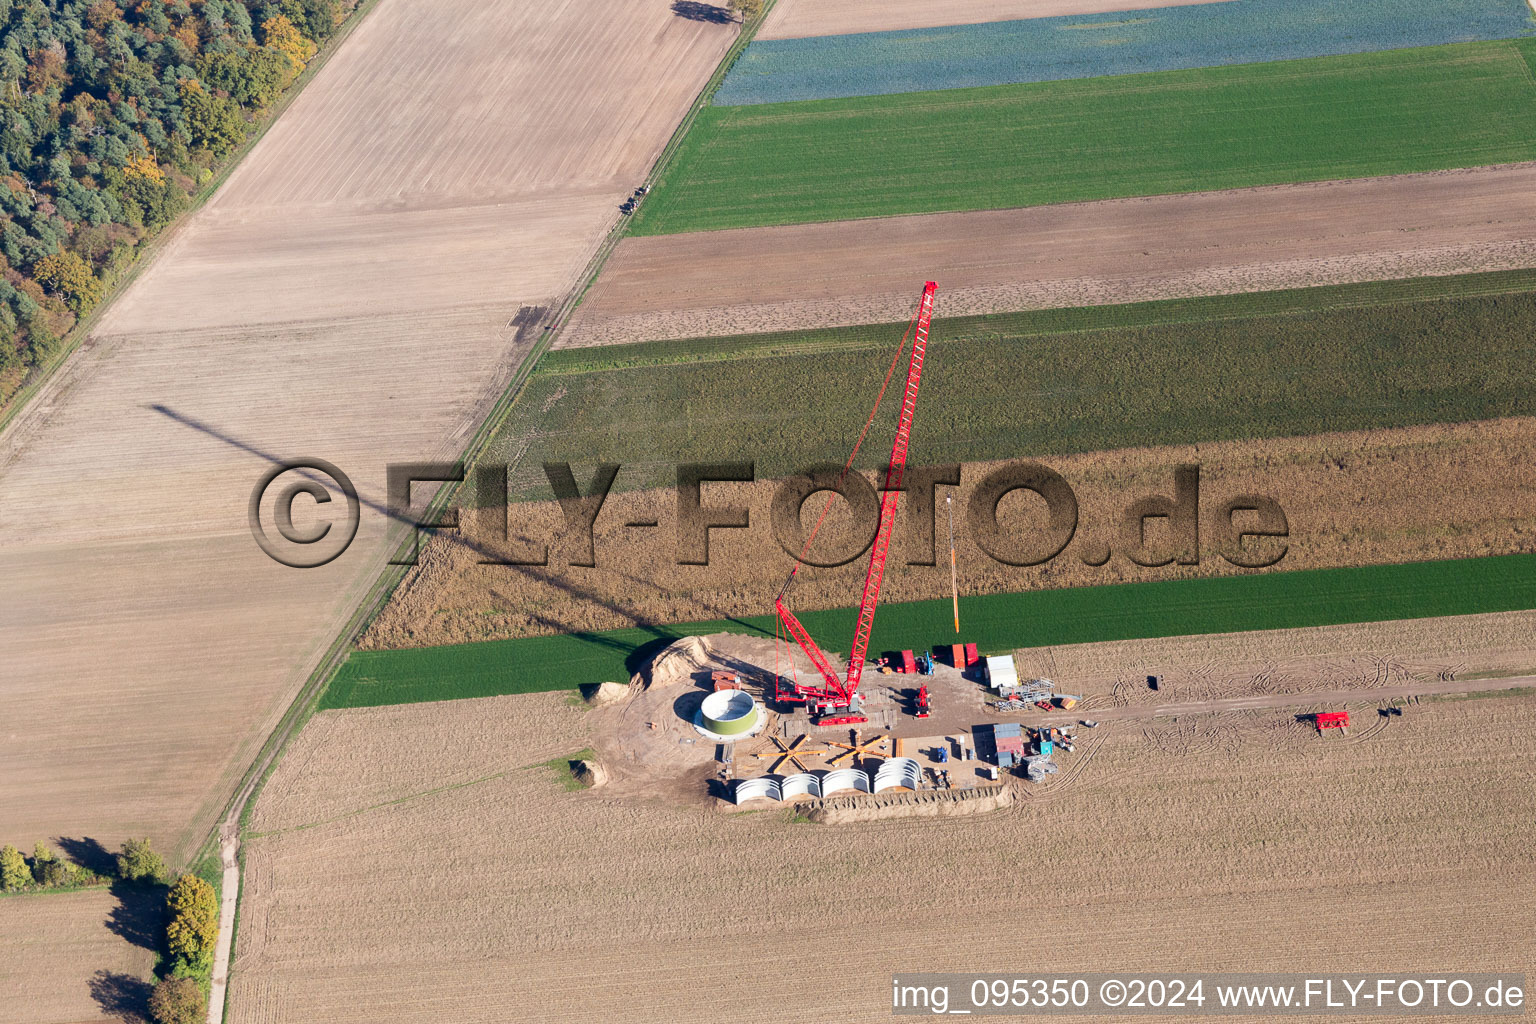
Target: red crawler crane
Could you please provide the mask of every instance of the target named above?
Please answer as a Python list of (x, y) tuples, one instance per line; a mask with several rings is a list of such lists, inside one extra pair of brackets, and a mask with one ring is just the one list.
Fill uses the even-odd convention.
[(842, 715), (821, 720), (819, 724), (850, 724), (868, 721), (861, 715), (858, 688), (864, 666), (878, 598), (890, 546), (928, 338), (936, 283), (926, 282), (916, 316), (912, 347), (900, 414), (882, 491), (879, 523), (871, 552), (845, 681), (839, 678), (822, 651), (783, 601), (800, 565), (798, 560), (774, 605), (779, 620), (820, 672), (824, 686), (802, 686), (796, 681), (788, 692), (780, 682), (776, 695), (779, 700), (798, 703), (812, 702), (817, 715)]

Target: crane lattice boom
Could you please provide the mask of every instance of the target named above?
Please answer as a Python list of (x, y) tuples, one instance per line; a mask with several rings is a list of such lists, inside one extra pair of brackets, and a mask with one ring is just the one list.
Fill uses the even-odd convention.
[(826, 657), (784, 602), (782, 591), (775, 603), (775, 610), (781, 622), (818, 669), (825, 683), (825, 688), (795, 686), (799, 699), (812, 698), (831, 708), (848, 708), (853, 704), (866, 660), (868, 646), (893, 532), (896, 511), (903, 479), (916, 403), (926, 351), (936, 283), (926, 282), (918, 309), (908, 370), (896, 432), (885, 476), (879, 519), (861, 599), (846, 681), (839, 679)]

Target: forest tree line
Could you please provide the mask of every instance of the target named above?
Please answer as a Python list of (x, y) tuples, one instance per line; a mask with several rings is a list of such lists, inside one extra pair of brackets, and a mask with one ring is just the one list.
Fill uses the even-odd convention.
[(337, 28), (358, 0), (0, 0), (0, 333), (0, 407), (9, 400), (33, 369), (45, 364), (78, 319), (100, 301), (107, 287), (130, 265), (146, 242), (187, 207), (191, 194), (212, 178), (220, 161), (243, 143), (254, 125)]

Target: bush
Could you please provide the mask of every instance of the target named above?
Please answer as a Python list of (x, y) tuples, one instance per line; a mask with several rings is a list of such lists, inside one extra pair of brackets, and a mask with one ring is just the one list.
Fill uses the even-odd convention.
[(69, 878), (69, 872), (67, 867), (43, 841), (39, 840), (35, 845), (31, 873), (34, 880), (41, 886), (50, 887), (62, 886)]
[(159, 982), (149, 998), (149, 1009), (153, 1020), (159, 1024), (198, 1024), (206, 1014), (205, 1002), (201, 988), (195, 980), (187, 977), (170, 977)]
[(163, 859), (152, 849), (148, 838), (135, 840), (131, 839), (124, 842), (121, 853), (117, 857), (118, 874), (126, 880), (159, 882), (165, 879), (167, 872)]

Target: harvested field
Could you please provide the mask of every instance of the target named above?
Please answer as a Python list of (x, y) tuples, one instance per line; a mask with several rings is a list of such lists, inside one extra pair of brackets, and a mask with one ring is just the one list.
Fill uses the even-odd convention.
[(237, 778), (341, 627), (392, 549), (376, 504), (364, 511), (358, 541), (330, 566), (305, 572), (280, 566), (260, 553), (247, 526), (247, 500), (260, 475), (277, 459), (318, 455), (352, 475), (366, 503), (383, 501), (386, 462), (455, 456), (539, 334), (540, 320), (518, 310), (549, 305), (565, 293), (735, 36), (736, 28), (678, 17), (665, 3), (488, 4), (471, 0), (382, 0), (210, 202), (110, 311), (92, 338), (0, 439), (0, 542), (7, 580), (0, 627), (8, 741), (0, 749), (0, 839), (30, 844), (37, 836), (95, 834), (110, 846), (126, 834), (147, 834), (175, 863), (204, 835)]
[[(1018, 970), (1018, 951), (978, 939), (996, 918), (1025, 918), (1040, 906), (1041, 874), (999, 870), (990, 851), (1009, 850), (1048, 873), (1051, 898), (1080, 925), (1051, 931), (1050, 965), (1058, 970), (1367, 970), (1433, 963), (1437, 969), (1536, 971), (1530, 923), (1536, 882), (1528, 852), (1536, 833), (1536, 700), (1513, 698), (1414, 708), (1374, 736), (1321, 740), (1284, 713), (1250, 712), (1147, 725), (1105, 723), (1074, 777), (992, 815), (825, 826), (791, 823), (785, 810), (731, 816), (603, 789), (567, 792), (545, 767), (522, 767), (553, 748), (603, 742), (582, 732), (597, 714), (562, 707), (554, 694), (397, 709), (383, 744), (380, 712), (326, 712), (302, 735), (259, 802), (257, 823), (287, 829), (251, 840), (231, 1008), (234, 1019), (367, 1021), (675, 1020), (678, 1005), (710, 1007), (711, 1018), (764, 1023), (803, 1011), (803, 994), (783, 977), (817, 975), (817, 1012), (830, 1020), (887, 1021), (891, 972)], [(364, 810), (381, 793), (374, 775), (400, 751), (431, 751), (448, 760), (439, 772), (424, 754), (420, 790), (479, 773), (488, 780)], [(845, 934), (881, 936), (862, 946), (856, 968), (828, 973), (823, 965), (847, 947)], [(914, 870), (946, 880), (911, 898)], [(744, 980), (718, 987), (722, 964)], [(360, 789), (367, 795), (348, 806), (335, 795)], [(454, 747), (486, 751), (476, 765)]]
[(1523, 112), (1536, 97), (1531, 65), (1536, 39), (1517, 39), (1126, 76), (748, 106), (704, 108), (631, 224), (638, 235), (983, 209), (993, 209), (1440, 170), (1536, 159), (1536, 143)]
[(720, 106), (786, 102), (1060, 80), (1276, 61), (1533, 35), (1531, 8), (1526, 0), (1361, 0), (1343, 7), (1330, 0), (1248, 0), (1235, 4), (1201, 4), (1086, 17), (1069, 16), (787, 40), (753, 40), (733, 66), (711, 102)]
[[(1529, 641), (1536, 626), (1536, 611), (1336, 625), (1312, 628), (1063, 645), (1025, 649), (1015, 655), (1020, 673), (1068, 681), (1091, 698), (1086, 708), (1147, 706), (1328, 690), (1357, 689), (1363, 696), (1425, 680), (1460, 681), (1467, 691), (1478, 692), (1509, 676), (1536, 674), (1536, 646)], [(1144, 684), (1148, 674), (1159, 675), (1161, 688), (1154, 692)]]
[(1527, 199), (1536, 188), (1536, 162), (1468, 170), (1007, 210), (931, 215), (623, 239), (559, 341), (562, 348), (906, 320), (923, 279), (939, 280), (937, 313), (948, 316), (1241, 292), (1536, 266), (1536, 210)]
[(1092, 14), (1114, 11), (1149, 9), (1216, 2), (1224, 0), (954, 0), (941, 4), (912, 0), (777, 0), (755, 39), (797, 38), (1002, 21), (1026, 18)]
[[(1047, 460), (1073, 487), (1080, 507), (1078, 532), (1062, 555), (1041, 567), (1010, 567), (994, 560), (977, 546), (962, 512), (991, 463), (965, 466), (956, 495), (957, 556), (962, 590), (972, 595), (1242, 572), (1215, 554), (1219, 527), (1212, 517), (1223, 501), (1236, 494), (1261, 493), (1279, 502), (1289, 520), (1289, 546), (1277, 568), (1288, 570), (1474, 557), (1536, 550), (1536, 467), (1529, 465), (1536, 420), (1521, 419), (1385, 431), (1093, 453)], [(594, 531), (595, 568), (569, 566), (570, 550), (554, 542), (550, 567), (482, 566), (483, 552), (442, 535), (424, 546), (421, 558), (362, 641), (365, 648), (410, 647), (764, 614), (792, 563), (770, 528), (773, 481), (717, 485), (708, 502), (749, 507), (751, 529), (714, 531), (708, 566), (676, 565), (671, 526), (676, 507), (675, 491), (656, 491), (610, 495)], [(1141, 567), (1126, 559), (1117, 527), (1127, 505), (1143, 495), (1172, 494), (1174, 465), (1200, 463), (1203, 543), (1200, 566)], [(907, 505), (897, 529), (882, 596), (891, 603), (941, 598), (950, 593), (942, 507), (935, 512), (936, 531), (924, 541)], [(863, 581), (864, 558), (838, 568), (807, 570), (796, 584), (796, 606), (803, 609), (844, 607)], [(1000, 505), (1000, 522), (1007, 536), (1028, 536), (1044, 527), (1044, 506), (1016, 496)], [(556, 502), (516, 506), (515, 518), (528, 537), (560, 537), (562, 519)], [(845, 503), (839, 502), (813, 552), (819, 557), (857, 550), (860, 539), (850, 538)], [(1098, 545), (1122, 552), (1100, 568), (1085, 564), (1081, 556)], [(808, 529), (825, 498), (812, 498), (801, 512)], [(663, 524), (661, 531), (635, 529), (624, 524), (651, 518)], [(1167, 543), (1163, 533), (1148, 533), (1155, 550)], [(936, 566), (908, 565), (912, 560), (936, 560)]]
[(163, 907), (163, 896), (129, 893), (123, 900), (104, 889), (83, 892), (4, 897), (0, 902), (0, 946), (6, 953), (0, 960), (0, 989), (6, 996), (0, 1003), (0, 1022), (7, 1024), (139, 1020), (153, 982), (154, 951)]

